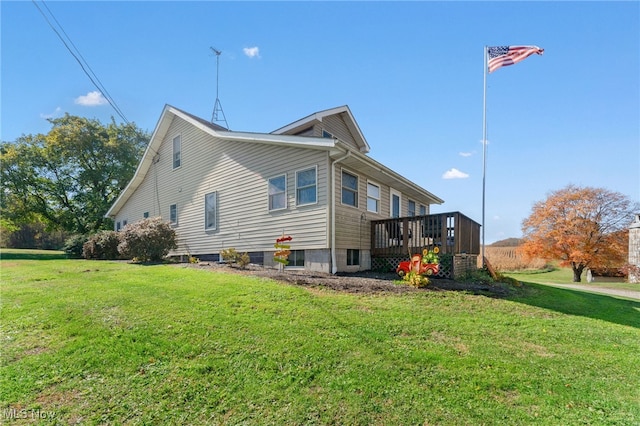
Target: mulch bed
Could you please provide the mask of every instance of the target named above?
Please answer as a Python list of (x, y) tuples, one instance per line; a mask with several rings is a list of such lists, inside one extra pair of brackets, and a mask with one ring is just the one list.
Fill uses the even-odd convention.
[(460, 291), (492, 297), (506, 297), (510, 292), (509, 287), (501, 284), (490, 285), (485, 283), (460, 282), (449, 279), (435, 278), (430, 278), (431, 282), (426, 288), (416, 288), (403, 284), (400, 278), (394, 273), (385, 273), (368, 271), (353, 273), (341, 273), (334, 275), (326, 273), (300, 270), (289, 270), (285, 272), (252, 264), (243, 269), (225, 264), (214, 262), (203, 262), (195, 264), (178, 264), (178, 266), (205, 270), (263, 277), (290, 284), (311, 288), (320, 288), (343, 292), (361, 294), (390, 293), (399, 294), (426, 291)]

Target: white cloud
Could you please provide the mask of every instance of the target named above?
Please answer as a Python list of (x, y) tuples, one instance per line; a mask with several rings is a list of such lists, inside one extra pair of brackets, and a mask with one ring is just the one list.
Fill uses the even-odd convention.
[(40, 114), (40, 117), (44, 119), (49, 119), (54, 118), (59, 115), (61, 111), (61, 107), (57, 106), (55, 109), (52, 113), (49, 114), (43, 113)]
[(469, 157), (473, 155), (473, 153), (471, 152), (459, 152), (459, 155), (463, 157)]
[(74, 103), (79, 105), (86, 106), (95, 106), (104, 105), (109, 102), (104, 97), (101, 92), (97, 91), (87, 92), (87, 95), (82, 95), (78, 97), (74, 100)]
[(469, 175), (455, 168), (446, 171), (442, 176), (443, 179), (464, 179), (469, 177)]
[(499, 215), (494, 215), (493, 217), (493, 221), (494, 220), (498, 221), (502, 219), (501, 218)]
[(259, 50), (260, 49), (256, 46), (252, 47), (247, 47), (243, 48), (243, 51), (246, 56), (250, 58), (254, 58), (255, 57), (260, 58)]

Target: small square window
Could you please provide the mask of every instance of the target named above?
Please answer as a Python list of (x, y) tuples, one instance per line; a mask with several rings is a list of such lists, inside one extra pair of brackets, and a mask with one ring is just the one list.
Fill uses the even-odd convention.
[(144, 212), (143, 214), (143, 218), (149, 218), (149, 212)]
[(350, 266), (360, 265), (360, 253), (359, 249), (347, 249), (347, 265)]
[(288, 257), (289, 264), (287, 265), (290, 267), (304, 267), (305, 265), (304, 254), (304, 250), (291, 250), (291, 252), (289, 256)]

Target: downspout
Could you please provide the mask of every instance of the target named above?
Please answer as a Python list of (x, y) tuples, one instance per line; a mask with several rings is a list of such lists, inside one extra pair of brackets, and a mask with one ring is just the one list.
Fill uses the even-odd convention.
[(347, 153), (343, 156), (333, 161), (331, 167), (331, 187), (330, 191), (331, 199), (331, 254), (332, 270), (332, 274), (337, 274), (337, 265), (335, 243), (336, 232), (335, 229), (335, 220), (336, 216), (335, 211), (336, 206), (335, 185), (335, 165), (349, 157), (351, 155), (351, 151), (347, 149)]

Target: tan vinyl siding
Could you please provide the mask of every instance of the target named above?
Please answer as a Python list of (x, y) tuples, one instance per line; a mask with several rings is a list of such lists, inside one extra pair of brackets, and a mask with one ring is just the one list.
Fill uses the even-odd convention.
[(322, 128), (334, 136), (350, 145), (355, 149), (359, 149), (355, 141), (353, 136), (349, 130), (341, 115), (335, 114), (337, 115), (333, 115), (325, 117), (322, 124)]
[[(175, 228), (179, 239), (178, 253), (204, 254), (217, 253), (222, 249), (232, 247), (239, 251), (272, 251), (275, 240), (283, 231), (293, 237), (292, 249), (328, 248), (327, 233), (327, 171), (328, 157), (325, 151), (290, 147), (274, 146), (265, 143), (233, 142), (217, 139), (175, 117), (159, 150), (159, 161), (152, 165), (143, 182), (116, 217), (116, 222), (128, 215), (129, 223), (142, 218), (143, 212), (148, 211), (152, 217), (157, 210), (157, 198), (159, 198), (161, 216), (168, 219), (170, 204), (178, 204), (178, 224)], [(317, 166), (317, 203), (312, 205), (295, 206), (295, 171)], [(287, 189), (287, 209), (269, 212), (268, 203), (267, 180), (272, 177), (286, 173)], [(215, 230), (205, 230), (205, 194), (217, 191), (217, 225)], [(179, 133), (182, 139), (182, 163), (180, 168), (172, 170), (172, 139)], [(155, 177), (157, 172), (157, 189), (156, 198)]]
[[(349, 168), (343, 168), (338, 165), (336, 169), (335, 183), (336, 205), (335, 225), (336, 227), (336, 248), (343, 249), (369, 249), (370, 243), (370, 221), (385, 218), (386, 216), (367, 211), (366, 206), (367, 198), (366, 194), (367, 186), (367, 176)], [(342, 172), (343, 170), (358, 177), (358, 204), (357, 208), (349, 205), (342, 205)], [(381, 185), (381, 197), (384, 197), (383, 187)]]
[[(335, 185), (336, 203), (336, 249), (370, 249), (370, 221), (390, 218), (390, 198), (391, 188), (378, 182), (373, 178), (369, 177), (350, 168), (341, 168), (338, 163), (336, 167)], [(342, 170), (358, 176), (358, 208), (342, 204)], [(379, 213), (367, 211), (367, 184), (368, 180), (380, 187)], [(401, 194), (401, 217), (406, 216), (409, 197), (394, 189)], [(426, 205), (426, 214), (429, 214), (430, 205)], [(416, 209), (418, 212), (420, 203), (416, 201)]]

